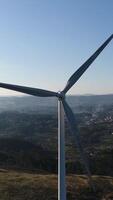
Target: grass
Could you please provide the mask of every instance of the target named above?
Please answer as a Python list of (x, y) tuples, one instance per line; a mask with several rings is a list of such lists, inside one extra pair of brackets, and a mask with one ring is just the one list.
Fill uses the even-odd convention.
[[(0, 169), (0, 200), (52, 200), (56, 200), (58, 199), (57, 194), (57, 176), (55, 175), (46, 175), (34, 174), (22, 172), (10, 171)], [(113, 178), (111, 177), (99, 176), (93, 176), (93, 180), (96, 188), (96, 192), (94, 193), (88, 184), (88, 180), (86, 176), (80, 176), (71, 175), (67, 176), (67, 200), (76, 200), (74, 199), (81, 200), (109, 200), (113, 199)]]

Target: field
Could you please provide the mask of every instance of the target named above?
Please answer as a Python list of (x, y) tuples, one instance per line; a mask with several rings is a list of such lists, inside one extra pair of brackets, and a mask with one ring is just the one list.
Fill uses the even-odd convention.
[[(52, 200), (57, 200), (57, 177), (56, 175), (46, 174), (45, 175), (21, 172), (12, 171), (0, 169), (0, 200)], [(95, 185), (95, 191), (94, 193), (90, 187), (89, 188), (87, 177), (82, 175), (82, 176), (77, 175), (77, 176), (73, 175), (69, 175), (67, 178), (67, 199), (69, 200), (73, 200), (77, 199), (78, 200), (109, 200), (113, 199), (113, 178), (109, 177), (101, 176), (93, 176), (93, 180)]]

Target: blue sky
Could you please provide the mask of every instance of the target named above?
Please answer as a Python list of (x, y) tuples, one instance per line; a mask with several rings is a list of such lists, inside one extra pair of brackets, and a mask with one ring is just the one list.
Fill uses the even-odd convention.
[[(57, 91), (63, 89), (67, 80), (74, 71), (101, 45), (113, 32), (113, 0), (98, 0), (84, 0), (28, 0), (0, 0), (0, 82), (4, 82), (9, 83), (29, 86), (48, 89)], [(113, 93), (113, 40), (85, 73), (81, 79), (77, 83), (70, 91), (69, 94), (98, 94)], [(6, 90), (0, 89), (0, 95), (15, 95), (17, 93)]]

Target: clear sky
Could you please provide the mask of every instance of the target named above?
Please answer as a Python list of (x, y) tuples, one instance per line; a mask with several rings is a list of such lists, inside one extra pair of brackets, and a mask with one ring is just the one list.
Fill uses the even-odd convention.
[[(9, 83), (29, 86), (48, 89), (57, 91), (63, 89), (67, 80), (74, 71), (101, 45), (113, 32), (113, 0), (38, 0), (0, 0), (0, 82), (4, 82)], [(75, 86), (70, 90), (70, 94), (98, 94), (113, 93), (113, 40), (85, 73)], [(6, 90), (0, 89), (0, 95), (13, 95), (16, 93)]]

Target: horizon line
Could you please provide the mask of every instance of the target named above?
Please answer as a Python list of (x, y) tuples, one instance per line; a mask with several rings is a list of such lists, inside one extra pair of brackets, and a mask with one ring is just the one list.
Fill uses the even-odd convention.
[[(97, 93), (89, 94), (91, 93), (87, 94), (88, 93), (84, 94), (67, 94), (68, 98), (70, 96), (100, 96), (109, 95), (113, 95), (113, 93), (104, 93), (100, 94), (102, 93), (98, 94)], [(12, 97), (20, 97), (18, 98), (27, 97), (33, 97), (37, 98), (36, 96), (32, 95), (28, 95), (24, 94), (26, 95), (22, 94), (24, 95), (0, 95), (0, 98), (5, 97), (9, 98), (8, 97), (14, 98)], [(41, 98), (41, 97), (37, 97), (39, 98)], [(55, 96), (54, 98), (56, 98)], [(47, 98), (47, 97), (46, 96), (46, 98)], [(49, 97), (48, 96), (48, 98), (49, 98)]]

